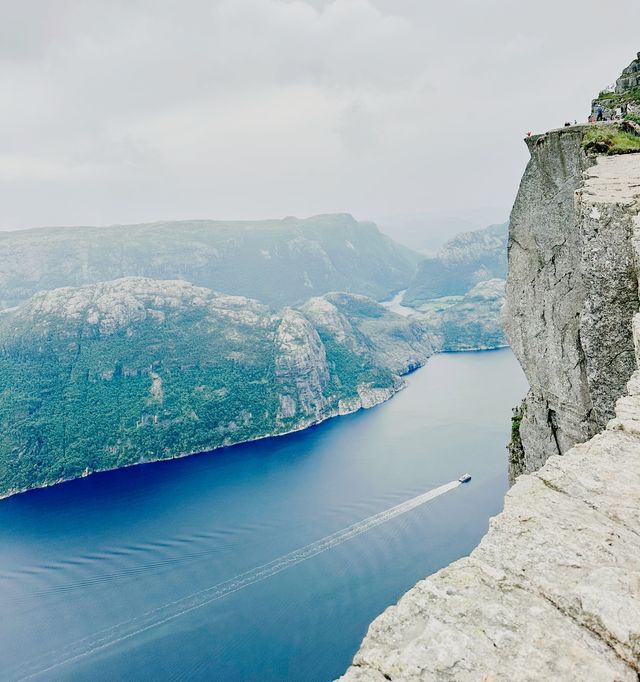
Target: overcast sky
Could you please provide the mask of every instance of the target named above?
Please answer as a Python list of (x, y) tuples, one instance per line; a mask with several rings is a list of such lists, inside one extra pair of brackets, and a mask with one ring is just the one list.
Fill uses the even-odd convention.
[(449, 208), (510, 207), (528, 154), (521, 139), (528, 130), (540, 131), (587, 115), (591, 97), (614, 80), (640, 49), (640, 1), (540, 0), (529, 2), (510, 0), (105, 0), (0, 0), (0, 229), (57, 224), (104, 224), (176, 218), (251, 218), (347, 211), (365, 220)]

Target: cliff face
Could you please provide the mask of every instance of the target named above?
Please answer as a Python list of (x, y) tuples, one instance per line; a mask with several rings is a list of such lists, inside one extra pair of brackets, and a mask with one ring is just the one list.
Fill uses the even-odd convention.
[(585, 441), (604, 427), (613, 414), (614, 405), (636, 365), (630, 321), (638, 308), (638, 276), (636, 246), (640, 168), (637, 155), (588, 158), (581, 152), (582, 128), (564, 130), (528, 139), (531, 155), (512, 213), (509, 241), (509, 271), (505, 323), (506, 335), (525, 372), (531, 389), (521, 408), (519, 440), (511, 446), (510, 473), (512, 479), (523, 472), (536, 471), (552, 453), (563, 454), (576, 443)]
[(532, 157), (523, 179), (511, 219), (506, 319), (507, 334), (532, 387), (515, 421), (510, 467), (512, 476), (525, 472), (507, 494), (504, 512), (492, 520), (488, 533), (473, 553), (421, 582), (374, 622), (343, 681), (426, 680), (477, 681), (550, 680), (637, 681), (640, 677), (640, 380), (640, 324), (638, 286), (640, 264), (640, 155), (587, 158), (581, 148), (583, 130), (574, 128), (528, 139)]
[(623, 71), (621, 75), (616, 81), (615, 92), (618, 93), (624, 93), (636, 88), (640, 88), (640, 52), (639, 52), (636, 59), (627, 67)]
[(637, 116), (640, 112), (640, 52), (636, 59), (624, 69), (616, 82), (614, 89), (600, 92), (597, 98), (592, 101), (591, 113), (597, 113), (600, 109), (605, 119), (610, 119), (617, 114), (630, 114)]

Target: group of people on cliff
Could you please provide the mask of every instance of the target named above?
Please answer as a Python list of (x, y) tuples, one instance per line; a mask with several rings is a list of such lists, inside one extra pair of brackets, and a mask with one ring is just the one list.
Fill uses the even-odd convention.
[(589, 118), (589, 122), (594, 122), (614, 120), (623, 120), (628, 112), (628, 107), (627, 103), (622, 103), (621, 105), (609, 111), (605, 111), (605, 109), (601, 104), (597, 104), (594, 108)]

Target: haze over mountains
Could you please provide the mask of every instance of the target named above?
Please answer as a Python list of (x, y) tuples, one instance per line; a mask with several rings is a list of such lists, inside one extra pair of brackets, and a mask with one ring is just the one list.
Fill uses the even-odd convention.
[(301, 303), (309, 297), (336, 290), (344, 290), (382, 299), (407, 286), (421, 257), (380, 232), (374, 224), (357, 222), (351, 215), (337, 214), (309, 218), (238, 222), (207, 221), (171, 222), (105, 227), (49, 228), (0, 233), (0, 307), (12, 307), (37, 291), (65, 286), (78, 286), (132, 275), (163, 279), (181, 279), (225, 293), (255, 298), (275, 307)]
[(488, 225), (501, 223), (509, 213), (510, 206), (501, 206), (467, 209), (457, 207), (445, 209), (424, 211), (417, 213), (413, 213), (387, 216), (375, 221), (382, 231), (390, 236), (395, 240), (427, 256), (432, 256), (439, 252), (447, 242), (462, 233), (482, 230)]
[(437, 339), (437, 346), (443, 351), (463, 351), (496, 348), (507, 345), (502, 328), (501, 315), (505, 297), (505, 281), (507, 266), (507, 249), (508, 223), (460, 234), (445, 243), (437, 255), (423, 259), (419, 264), (410, 284), (402, 298), (402, 305), (414, 309), (416, 315), (431, 331)]
[(417, 271), (403, 298), (403, 304), (415, 307), (430, 300), (448, 296), (462, 296), (479, 283), (496, 278), (505, 280), (507, 272), (507, 252), (508, 222), (479, 230), (462, 233), (447, 242), (435, 257), (426, 258), (419, 263)]

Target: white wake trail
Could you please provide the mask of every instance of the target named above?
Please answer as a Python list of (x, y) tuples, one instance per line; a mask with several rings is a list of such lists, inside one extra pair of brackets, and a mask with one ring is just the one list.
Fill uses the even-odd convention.
[(47, 672), (62, 665), (87, 656), (169, 622), (248, 586), (264, 580), (289, 568), (328, 550), (453, 490), (462, 484), (456, 480), (429, 491), (369, 517), (310, 544), (213, 586), (145, 613), (130, 620), (110, 627), (49, 654), (56, 657), (38, 668), (36, 662), (30, 662), (20, 674), (19, 680), (29, 679)]

